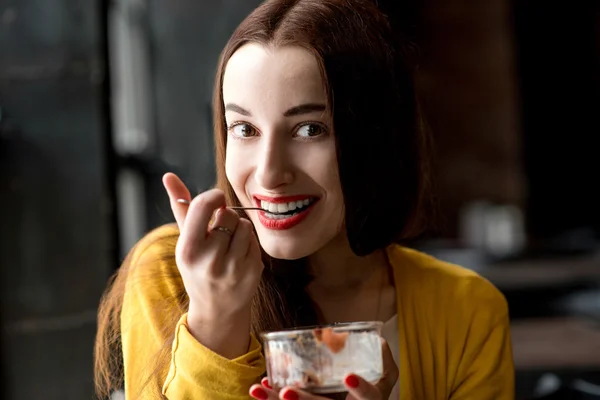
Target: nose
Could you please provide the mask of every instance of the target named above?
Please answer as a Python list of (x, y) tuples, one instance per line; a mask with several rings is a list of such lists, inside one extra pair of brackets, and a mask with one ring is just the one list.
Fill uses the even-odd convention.
[(264, 135), (259, 152), (256, 156), (258, 161), (255, 173), (255, 179), (260, 186), (267, 190), (273, 190), (292, 183), (294, 179), (293, 166), (291, 160), (291, 154), (289, 154), (289, 146), (286, 145), (285, 139), (273, 137), (277, 135)]

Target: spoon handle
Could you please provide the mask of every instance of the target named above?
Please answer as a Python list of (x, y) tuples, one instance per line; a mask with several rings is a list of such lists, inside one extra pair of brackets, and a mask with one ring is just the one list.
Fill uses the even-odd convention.
[[(255, 207), (247, 207), (231, 206), (226, 207), (229, 208), (233, 210), (256, 210), (265, 211), (261, 208)], [(190, 203), (190, 201), (183, 199), (177, 199), (177, 202), (182, 204), (189, 205)]]

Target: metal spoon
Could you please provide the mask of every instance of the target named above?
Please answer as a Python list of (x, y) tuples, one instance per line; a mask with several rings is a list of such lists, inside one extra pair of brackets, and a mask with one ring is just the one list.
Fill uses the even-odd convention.
[[(263, 209), (256, 207), (247, 207), (231, 206), (226, 207), (233, 210), (254, 210), (267, 211)], [(177, 199), (177, 202), (182, 204), (189, 205), (190, 203), (190, 201), (183, 199)]]

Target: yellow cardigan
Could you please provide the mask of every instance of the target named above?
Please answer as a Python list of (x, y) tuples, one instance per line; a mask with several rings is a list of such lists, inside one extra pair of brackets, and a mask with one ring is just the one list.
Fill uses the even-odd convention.
[[(514, 398), (514, 375), (507, 303), (503, 295), (490, 283), (472, 271), (439, 260), (420, 252), (393, 244), (387, 250), (394, 272), (397, 296), (400, 361), (399, 370), (400, 400), (422, 399), (427, 400), (449, 399), (506, 400)], [(125, 372), (126, 400), (153, 399), (148, 390), (141, 391), (143, 377), (150, 375), (155, 386), (159, 375), (150, 372), (155, 355), (169, 337), (174, 337), (166, 381), (158, 383), (169, 400), (226, 400), (249, 399), (248, 390), (265, 372), (265, 362), (259, 344), (253, 336), (249, 353), (234, 360), (226, 359), (210, 351), (192, 337), (187, 328), (185, 310), (181, 310), (173, 294), (182, 292), (183, 284), (174, 262), (160, 260), (159, 255), (173, 250), (166, 247), (165, 237), (178, 234), (174, 225), (166, 225), (151, 232), (138, 243), (130, 255), (131, 268), (128, 277), (121, 317), (121, 330)], [(173, 328), (164, 329), (163, 316), (179, 313), (179, 323)]]

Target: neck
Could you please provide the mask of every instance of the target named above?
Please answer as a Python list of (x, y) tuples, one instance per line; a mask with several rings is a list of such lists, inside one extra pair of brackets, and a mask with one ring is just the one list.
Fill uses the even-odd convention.
[(308, 258), (310, 269), (314, 277), (311, 286), (337, 291), (352, 290), (364, 285), (364, 283), (375, 275), (378, 276), (382, 269), (387, 270), (389, 267), (385, 250), (378, 250), (371, 254), (366, 256), (358, 256), (353, 253), (345, 236), (340, 235), (322, 249), (312, 255)]
[(306, 289), (308, 293), (321, 310), (322, 318), (327, 322), (339, 322), (352, 318), (353, 312), (361, 313), (359, 309), (363, 308), (362, 316), (356, 315), (356, 317), (363, 320), (376, 318), (376, 313), (382, 298), (390, 300), (393, 304), (383, 306), (391, 309), (394, 314), (395, 300), (393, 280), (389, 275), (390, 266), (384, 249), (378, 250), (367, 256), (361, 257), (354, 254), (345, 236), (341, 235), (326, 246), (308, 258), (309, 266), (314, 278)]

